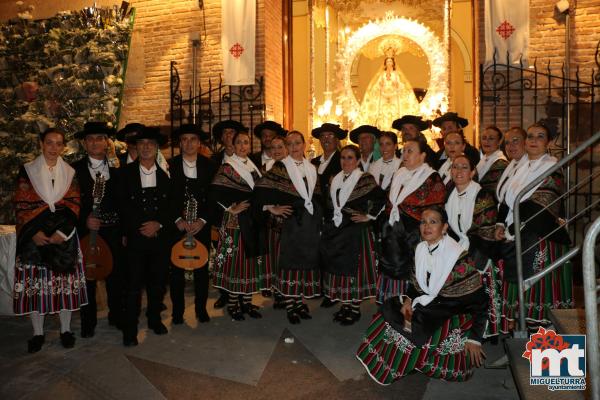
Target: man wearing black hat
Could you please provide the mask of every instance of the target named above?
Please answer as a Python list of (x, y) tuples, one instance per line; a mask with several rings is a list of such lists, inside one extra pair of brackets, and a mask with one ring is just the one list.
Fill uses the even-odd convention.
[(120, 166), (123, 166), (132, 162), (137, 158), (137, 154), (135, 136), (143, 130), (145, 126), (139, 123), (129, 123), (122, 129), (118, 131), (116, 136), (117, 140), (121, 141), (126, 143), (127, 147), (127, 151), (119, 155), (118, 156)]
[(212, 156), (212, 160), (218, 165), (224, 164), (228, 157), (232, 156), (234, 152), (233, 142), (233, 138), (235, 134), (241, 131), (249, 131), (244, 125), (237, 121), (231, 120), (225, 120), (216, 123), (212, 129), (213, 138), (223, 146), (222, 150)]
[[(83, 130), (75, 134), (75, 138), (80, 139), (87, 153), (86, 157), (72, 164), (80, 187), (81, 197), (81, 205), (77, 229), (79, 237), (83, 238), (91, 231), (96, 231), (108, 245), (113, 259), (113, 269), (111, 273), (106, 279), (107, 301), (109, 310), (108, 317), (109, 324), (120, 327), (124, 304), (124, 284), (121, 235), (118, 211), (118, 176), (116, 168), (110, 167), (107, 159), (108, 137), (115, 135), (115, 130), (111, 128), (104, 122), (86, 122)], [(88, 305), (81, 307), (81, 337), (86, 338), (94, 336), (97, 323), (96, 280), (87, 279), (86, 283), (88, 295)], [(95, 201), (93, 194), (96, 181), (99, 185), (104, 181), (104, 190)]]
[(159, 335), (169, 332), (161, 322), (160, 309), (168, 273), (169, 230), (171, 233), (175, 229), (170, 209), (170, 181), (168, 176), (158, 165), (156, 160), (159, 146), (166, 142), (166, 137), (161, 134), (158, 128), (145, 127), (136, 137), (137, 160), (123, 167), (120, 182), (121, 221), (127, 238), (126, 254), (128, 283), (127, 281), (125, 316), (123, 326), (123, 342), (125, 346), (137, 346), (138, 319), (140, 308), (142, 285), (146, 285), (148, 327)]
[(333, 176), (341, 171), (340, 154), (338, 150), (339, 146), (340, 140), (346, 138), (348, 131), (341, 128), (338, 124), (324, 123), (323, 125), (312, 130), (312, 136), (319, 140), (323, 150), (323, 154), (311, 160), (311, 163), (316, 166), (318, 174), (321, 191), (324, 199), (329, 192), (330, 182)]
[[(406, 115), (401, 118), (393, 121), (392, 128), (401, 131), (402, 139), (404, 141), (411, 139), (417, 139), (423, 141), (426, 147), (426, 162), (431, 166), (435, 159), (436, 154), (427, 143), (427, 140), (422, 131), (430, 128), (431, 121), (427, 120), (422, 120), (422, 116)], [(401, 157), (401, 153), (397, 156)]]
[[(171, 243), (172, 245), (183, 238), (186, 233), (193, 233), (195, 238), (210, 250), (211, 234), (210, 212), (208, 208), (208, 190), (217, 168), (212, 161), (198, 153), (202, 141), (208, 140), (208, 135), (199, 128), (192, 124), (184, 124), (173, 133), (172, 140), (178, 140), (182, 154), (169, 159), (169, 169), (171, 176), (171, 204), (170, 209), (173, 214), (173, 219), (179, 233), (172, 237)], [(182, 324), (185, 306), (184, 299), (184, 291), (185, 285), (184, 270), (171, 265), (170, 282), (170, 296), (173, 304), (172, 317), (173, 324)], [(210, 318), (206, 310), (206, 304), (208, 296), (209, 283), (208, 266), (193, 270), (194, 279), (195, 311), (197, 319), (201, 322), (208, 322)], [(197, 212), (195, 221), (187, 221), (185, 213), (186, 205), (193, 198), (197, 203)]]
[(361, 156), (359, 163), (359, 167), (363, 172), (368, 172), (369, 168), (373, 161), (377, 161), (374, 157), (375, 141), (381, 136), (381, 132), (377, 127), (369, 125), (362, 125), (350, 132), (350, 138), (353, 143), (358, 143)]
[(268, 163), (272, 161), (270, 149), (272, 139), (278, 136), (283, 137), (286, 133), (285, 129), (278, 123), (273, 121), (266, 121), (254, 127), (254, 134), (261, 140), (261, 151), (251, 154), (250, 158), (261, 171), (261, 173), (266, 172)]
[[(318, 127), (312, 130), (312, 136), (319, 139), (321, 146), (323, 150), (323, 154), (311, 160), (311, 163), (316, 167), (323, 200), (325, 201), (330, 192), (330, 184), (333, 177), (338, 174), (341, 170), (340, 153), (338, 149), (341, 140), (347, 137), (348, 131), (341, 128), (338, 124), (325, 123)], [(325, 295), (320, 307), (330, 307), (335, 304)]]
[[(433, 120), (433, 125), (441, 129), (442, 141), (440, 148), (436, 155), (434, 165), (431, 166), (435, 169), (439, 169), (447, 158), (447, 156), (444, 151), (443, 142), (443, 138), (445, 138), (446, 134), (452, 132), (457, 132), (462, 133), (462, 129), (468, 126), (468, 119), (461, 117), (455, 112), (448, 112)], [(480, 154), (477, 149), (467, 142), (465, 142), (465, 155), (477, 165), (480, 159)]]

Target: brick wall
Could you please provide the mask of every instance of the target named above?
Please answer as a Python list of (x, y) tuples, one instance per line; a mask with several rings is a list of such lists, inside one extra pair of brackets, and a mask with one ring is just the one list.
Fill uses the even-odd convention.
[[(136, 9), (133, 41), (126, 81), (120, 125), (136, 121), (156, 125), (168, 125), (166, 117), (169, 110), (169, 75), (170, 61), (177, 60), (183, 94), (187, 96), (192, 74), (192, 50), (191, 35), (199, 33), (203, 43), (199, 59), (199, 77), (203, 87), (207, 87), (209, 79), (217, 80), (222, 71), (220, 34), (221, 30), (221, 0), (203, 0), (206, 28), (203, 29), (203, 11), (199, 8), (199, 0), (129, 0), (130, 4)], [(282, 119), (281, 57), (281, 2), (273, 0), (257, 0), (256, 59), (256, 76), (265, 75), (267, 108), (275, 119)], [(35, 6), (34, 18), (51, 17), (61, 10), (78, 9), (89, 6), (92, 2), (84, 0), (49, 1), (43, 0), (24, 1)], [(0, 21), (17, 16), (15, 0), (0, 0)], [(103, 0), (95, 2), (100, 6), (120, 5), (121, 0)], [(268, 68), (264, 68), (268, 56)]]
[[(530, 65), (536, 62), (537, 69), (547, 73), (548, 65), (553, 75), (562, 75), (561, 69), (565, 59), (565, 16), (559, 14), (555, 9), (556, 0), (529, 0), (530, 8), (530, 36), (529, 59)], [(591, 82), (591, 75), (594, 68), (598, 69), (594, 59), (597, 44), (600, 40), (600, 25), (598, 21), (600, 14), (600, 2), (595, 0), (570, 1), (571, 31), (570, 35), (571, 47), (570, 54), (571, 72), (570, 77), (574, 78), (578, 66), (581, 80)], [(549, 91), (539, 92), (536, 99), (532, 98), (533, 93), (525, 93), (525, 102), (532, 104), (535, 100), (538, 105), (536, 112), (532, 106), (521, 112), (518, 99), (520, 93), (512, 92), (510, 106), (506, 103), (507, 93), (500, 92), (500, 102), (493, 108), (489, 102), (483, 103), (483, 127), (493, 122), (494, 111), (501, 130), (514, 125), (529, 125), (537, 119), (545, 116), (548, 108), (546, 101), (560, 101), (562, 89), (560, 80), (554, 79), (550, 84), (553, 89)], [(484, 0), (477, 0), (479, 9), (478, 24), (478, 64), (483, 62), (485, 57), (484, 16)], [(549, 82), (543, 77), (539, 77), (538, 86), (548, 86)], [(510, 80), (520, 79), (520, 74), (516, 71), (510, 76)], [(530, 76), (525, 72), (525, 77)], [(488, 78), (492, 75), (487, 73)]]

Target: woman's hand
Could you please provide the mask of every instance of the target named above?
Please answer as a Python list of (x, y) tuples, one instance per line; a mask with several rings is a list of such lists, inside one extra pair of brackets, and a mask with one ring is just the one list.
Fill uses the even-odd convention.
[(268, 211), (272, 214), (277, 216), (281, 216), (285, 218), (286, 218), (292, 215), (293, 211), (292, 207), (288, 205), (284, 206), (275, 205), (268, 208)]
[(466, 354), (469, 358), (472, 365), (478, 368), (482, 366), (486, 356), (482, 348), (481, 344), (475, 343), (471, 341), (467, 341), (465, 344), (465, 350)]
[(351, 220), (356, 223), (364, 223), (369, 221), (369, 219), (368, 215), (364, 214), (357, 213), (353, 213), (351, 216)]
[(193, 235), (195, 235), (202, 230), (205, 224), (205, 221), (201, 219), (198, 219), (188, 226), (190, 227), (189, 231), (187, 231)]
[(161, 227), (159, 222), (155, 221), (148, 221), (144, 223), (143, 223), (139, 230), (140, 233), (144, 236), (149, 238), (156, 237)]
[(46, 245), (50, 243), (50, 238), (43, 233), (42, 231), (38, 231), (32, 238), (32, 239), (36, 246), (42, 246)]
[(101, 225), (101, 220), (97, 218), (95, 218), (91, 213), (87, 218), (86, 222), (87, 228), (91, 231), (97, 231), (100, 229)]
[(49, 241), (52, 244), (60, 244), (64, 242), (65, 241), (64, 237), (57, 232), (55, 232), (50, 236)]
[(235, 215), (239, 214), (244, 211), (248, 209), (250, 207), (250, 203), (245, 200), (239, 203), (234, 203), (230, 206), (229, 211), (231, 213)]
[(413, 311), (412, 308), (412, 302), (410, 298), (406, 298), (401, 309), (401, 313), (403, 314), (405, 321), (411, 322), (412, 318)]
[(505, 234), (505, 229), (503, 226), (497, 225), (494, 234), (496, 240), (499, 241), (503, 241), (506, 239)]

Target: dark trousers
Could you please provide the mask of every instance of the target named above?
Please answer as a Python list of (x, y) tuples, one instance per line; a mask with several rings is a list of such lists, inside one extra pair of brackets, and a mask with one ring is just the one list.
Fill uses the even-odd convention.
[[(107, 243), (112, 253), (113, 259), (113, 269), (110, 275), (106, 279), (107, 300), (109, 312), (109, 322), (117, 324), (121, 322), (125, 306), (125, 284), (123, 251), (120, 233), (117, 228), (102, 228), (98, 233)], [(97, 324), (96, 281), (92, 280), (87, 280), (86, 284), (88, 296), (88, 305), (82, 306), (80, 312), (82, 329), (94, 329)]]
[(155, 239), (137, 238), (129, 243), (126, 250), (127, 258), (127, 284), (124, 329), (124, 337), (129, 338), (137, 337), (138, 319), (141, 308), (141, 291), (145, 283), (147, 298), (147, 316), (149, 326), (161, 322), (160, 309), (164, 296), (168, 273), (168, 255), (166, 247), (160, 238)]
[[(173, 308), (172, 313), (173, 317), (182, 317), (185, 309), (184, 293), (185, 285), (185, 277), (184, 279), (185, 270), (176, 267), (172, 265), (171, 267), (170, 282), (170, 296)], [(196, 314), (205, 311), (208, 295), (209, 281), (208, 266), (204, 267), (193, 271), (195, 302), (195, 310)]]

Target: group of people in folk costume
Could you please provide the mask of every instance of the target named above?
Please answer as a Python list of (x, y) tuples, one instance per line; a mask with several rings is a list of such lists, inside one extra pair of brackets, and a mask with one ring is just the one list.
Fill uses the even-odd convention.
[[(42, 154), (20, 170), (15, 199), (18, 241), (14, 294), (15, 314), (30, 314), (35, 334), (28, 342), (29, 352), (40, 351), (44, 342), (43, 320), (46, 314), (60, 313), (62, 345), (71, 348), (76, 340), (70, 328), (70, 313), (81, 308), (81, 337), (94, 336), (96, 324), (95, 281), (86, 280), (78, 239), (92, 229), (110, 244), (115, 266), (107, 281), (109, 322), (122, 330), (124, 346), (137, 345), (141, 292), (146, 287), (148, 328), (158, 335), (169, 332), (161, 320), (162, 302), (169, 283), (173, 325), (184, 323), (184, 271), (168, 263), (170, 247), (188, 233), (210, 249), (211, 227), (219, 228), (211, 278), (207, 267), (194, 270), (195, 315), (200, 322), (210, 321), (206, 308), (209, 282), (221, 293), (214, 306), (225, 308), (234, 321), (262, 317), (251, 296), (257, 293), (274, 297), (274, 308), (285, 309), (288, 321), (294, 325), (312, 317), (305, 299), (322, 296), (321, 308), (341, 304), (331, 317), (342, 325), (351, 325), (361, 318), (360, 302), (373, 297), (380, 305), (356, 354), (374, 380), (386, 385), (413, 371), (448, 380), (466, 380), (483, 361), (482, 339), (513, 329), (518, 307), (512, 214), (517, 193), (557, 162), (547, 151), (555, 133), (542, 123), (503, 132), (492, 126), (480, 133), (481, 151), (468, 144), (462, 130), (469, 122), (455, 113), (447, 113), (432, 122), (442, 130), (443, 148), (436, 153), (429, 147), (423, 133), (432, 123), (417, 116), (405, 115), (391, 126), (401, 132), (402, 150), (397, 135), (364, 124), (350, 132), (350, 139), (358, 145), (339, 146), (349, 133), (338, 125), (327, 123), (311, 131), (320, 143), (324, 153), (310, 161), (305, 158), (306, 145), (303, 133), (284, 130), (280, 124), (269, 120), (253, 128), (263, 150), (251, 155), (251, 137), (246, 127), (233, 119), (217, 123), (211, 132), (223, 149), (209, 158), (199, 153), (209, 135), (192, 125), (182, 125), (173, 135), (182, 151), (165, 165), (157, 160), (158, 148), (167, 139), (155, 128), (130, 123), (116, 135), (129, 146), (117, 169), (108, 161), (106, 150), (114, 131), (102, 123), (89, 122), (75, 137), (81, 139), (88, 155), (71, 167), (59, 157), (64, 147), (64, 133), (51, 128), (40, 136)], [(546, 267), (563, 253), (570, 240), (562, 225), (560, 203), (554, 201), (561, 191), (562, 175), (557, 171), (522, 198), (520, 209), (524, 219), (534, 216), (523, 228), (524, 260), (526, 277)], [(527, 320), (532, 326), (548, 324), (548, 309), (572, 307), (572, 277), (569, 263), (552, 272), (525, 293)], [(97, 178), (107, 181), (101, 203), (95, 204), (91, 191)], [(193, 196), (198, 210), (195, 221), (184, 217), (185, 203)]]

